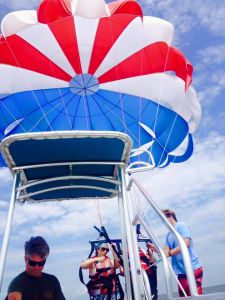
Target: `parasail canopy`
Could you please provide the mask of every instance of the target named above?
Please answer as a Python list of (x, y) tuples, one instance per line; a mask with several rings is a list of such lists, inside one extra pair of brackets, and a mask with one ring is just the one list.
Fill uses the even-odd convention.
[[(12, 135), (36, 132), (61, 131), (113, 131), (125, 133), (133, 140), (133, 150), (130, 160), (131, 166), (140, 166), (140, 162), (153, 167), (163, 167), (172, 162), (182, 162), (191, 156), (193, 149), (192, 135), (197, 128), (201, 117), (201, 111), (195, 90), (191, 87), (193, 67), (181, 52), (171, 45), (174, 27), (167, 21), (154, 17), (144, 16), (140, 6), (135, 0), (121, 0), (107, 4), (102, 0), (43, 0), (36, 11), (19, 11), (8, 14), (3, 20), (1, 26), (2, 35), (0, 39), (0, 140)], [(4, 158), (0, 157), (0, 163), (5, 166)]]

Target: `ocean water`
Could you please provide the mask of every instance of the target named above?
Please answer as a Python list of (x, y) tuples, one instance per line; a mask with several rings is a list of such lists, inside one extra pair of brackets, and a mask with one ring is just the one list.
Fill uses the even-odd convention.
[(209, 294), (216, 293), (225, 292), (225, 284), (220, 285), (206, 287), (203, 287), (203, 291), (205, 294)]
[[(206, 287), (203, 286), (203, 293), (206, 294), (211, 294), (225, 292), (225, 284), (220, 284), (222, 285), (218, 285)], [(162, 294), (164, 295), (159, 295), (159, 300), (167, 300), (166, 295)], [(173, 296), (178, 297), (178, 294), (176, 293), (173, 294), (175, 295)]]

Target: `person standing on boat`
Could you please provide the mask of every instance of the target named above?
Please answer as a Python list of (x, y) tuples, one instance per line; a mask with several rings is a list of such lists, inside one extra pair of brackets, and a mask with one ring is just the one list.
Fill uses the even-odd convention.
[(113, 255), (113, 259), (107, 255), (109, 251), (109, 247), (108, 243), (98, 243), (96, 246), (96, 255), (89, 258), (81, 263), (81, 269), (89, 269), (89, 276), (90, 280), (87, 285), (88, 290), (91, 300), (117, 300), (122, 299), (121, 294), (117, 287), (116, 282), (116, 269), (120, 267), (120, 263), (118, 258), (112, 246), (111, 248)]
[(6, 299), (11, 300), (66, 300), (62, 292), (58, 279), (53, 275), (48, 274), (43, 272), (44, 267), (47, 258), (49, 254), (49, 247), (47, 243), (43, 237), (38, 236), (36, 237), (31, 237), (25, 244), (25, 262), (26, 268), (24, 272), (23, 272), (13, 279), (8, 288), (8, 295)]
[[(169, 209), (162, 210), (162, 211), (168, 220), (171, 224), (183, 238), (186, 245), (188, 249), (195, 278), (198, 292), (198, 294), (202, 294), (202, 286), (203, 272), (201, 264), (195, 251), (193, 246), (193, 242), (190, 230), (187, 224), (183, 222), (178, 222), (174, 211)], [(183, 259), (180, 247), (177, 240), (171, 232), (169, 232), (166, 237), (166, 242), (164, 251), (167, 257), (171, 257), (172, 267), (177, 276), (180, 283), (188, 297), (190, 296), (190, 292), (187, 278)], [(182, 291), (179, 285), (178, 287), (180, 298), (185, 296)]]

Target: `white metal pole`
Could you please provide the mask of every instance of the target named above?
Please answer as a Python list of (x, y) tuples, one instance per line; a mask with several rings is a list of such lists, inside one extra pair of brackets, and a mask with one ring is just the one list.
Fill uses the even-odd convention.
[(140, 285), (139, 284), (139, 280), (138, 276), (141, 276), (141, 272), (140, 268), (136, 265), (135, 255), (140, 255), (138, 254), (137, 254), (133, 246), (132, 231), (132, 221), (131, 221), (128, 209), (127, 199), (126, 184), (125, 179), (124, 170), (120, 168), (120, 177), (122, 181), (122, 196), (123, 200), (124, 220), (125, 226), (128, 245), (129, 257), (130, 267), (132, 282), (134, 298), (134, 300), (139, 300), (144, 299), (144, 294), (142, 294)]
[(124, 212), (122, 200), (122, 196), (121, 194), (118, 198), (119, 210), (120, 215), (121, 231), (122, 248), (123, 252), (123, 262), (124, 274), (126, 281), (125, 289), (126, 291), (126, 295), (128, 300), (132, 299), (131, 285), (131, 281), (129, 265), (128, 254), (128, 248), (126, 236), (126, 230), (124, 220)]
[[(133, 246), (134, 252), (135, 264), (138, 271), (137, 274), (137, 276), (139, 288), (141, 292), (142, 297), (144, 298), (145, 293), (145, 289), (146, 287), (144, 283), (143, 272), (141, 272), (141, 267), (139, 253), (137, 237), (136, 230), (136, 223), (134, 215), (134, 211), (132, 199), (131, 195), (129, 193), (129, 198), (127, 202), (128, 212), (130, 217), (131, 223), (131, 233)], [(125, 182), (129, 181), (129, 175), (125, 176)], [(152, 292), (150, 291), (149, 291), (150, 293)]]
[(162, 260), (164, 272), (165, 278), (166, 287), (168, 298), (171, 299), (173, 298), (173, 293), (171, 280), (170, 273), (169, 264), (165, 255), (156, 238), (153, 231), (150, 231), (146, 224), (145, 223), (142, 217), (140, 215), (140, 221), (144, 229), (148, 235), (152, 238), (153, 242), (157, 249), (158, 253), (159, 253)]
[(198, 296), (198, 293), (195, 279), (193, 271), (189, 254), (187, 247), (183, 239), (180, 235), (175, 229), (167, 220), (157, 205), (153, 200), (148, 193), (139, 183), (136, 179), (133, 178), (131, 179), (139, 189), (148, 202), (153, 208), (157, 213), (162, 220), (170, 231), (175, 235), (179, 243), (184, 262), (186, 272), (189, 284), (190, 292), (192, 296)]
[(13, 218), (13, 214), (15, 205), (16, 195), (16, 189), (18, 186), (18, 181), (19, 175), (17, 172), (14, 177), (14, 181), (12, 190), (11, 195), (8, 213), (5, 229), (2, 245), (0, 260), (0, 290), (1, 292), (3, 277), (4, 271), (7, 253), (8, 247), (9, 239), (11, 228)]

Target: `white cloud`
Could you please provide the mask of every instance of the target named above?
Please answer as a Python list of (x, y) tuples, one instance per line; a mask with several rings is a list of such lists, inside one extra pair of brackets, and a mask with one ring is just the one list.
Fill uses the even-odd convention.
[(210, 32), (214, 35), (221, 36), (225, 36), (225, 31), (220, 29), (224, 27), (224, 21), (225, 9), (223, 3), (219, 0), (212, 1), (210, 0), (194, 0), (196, 1), (183, 0), (182, 2), (179, 0), (166, 0), (162, 1), (154, 0), (142, 0), (141, 2), (143, 7), (146, 14), (157, 15), (168, 20), (174, 24), (176, 31), (182, 33), (186, 33), (200, 28), (204, 28)]
[(1, 5), (5, 8), (10, 11), (23, 10), (25, 10), (33, 8), (33, 9), (37, 8), (38, 4), (41, 1), (37, 0), (19, 0), (21, 1), (13, 0), (9, 0), (3, 4)]
[(214, 98), (218, 96), (221, 92), (224, 89), (217, 84), (215, 85), (206, 86), (203, 90), (199, 91), (198, 95), (199, 99), (203, 105), (206, 105), (208, 103), (212, 103), (214, 102)]
[(189, 4), (193, 5), (192, 7), (192, 11), (196, 13), (202, 26), (205, 27), (214, 34), (220, 36), (224, 36), (225, 33), (224, 30), (220, 30), (224, 28), (224, 22), (225, 8), (223, 4), (220, 0), (215, 1), (215, 0), (213, 2), (209, 0), (204, 1), (202, 0), (198, 0)]
[[(13, 228), (17, 228), (14, 232), (13, 240), (19, 240), (28, 234), (28, 230), (33, 235), (38, 235), (41, 233), (48, 237), (54, 236), (55, 238), (64, 237), (72, 234), (78, 237), (85, 234), (85, 232), (89, 232), (93, 225), (99, 225), (101, 221), (105, 224), (110, 224), (115, 228), (119, 226), (118, 209), (116, 199), (110, 199), (108, 200), (99, 200), (99, 209), (96, 208), (93, 200), (80, 200), (60, 202), (55, 202), (51, 203), (47, 202), (35, 204), (16, 205), (14, 215)], [(1, 227), (3, 231), (3, 225)], [(27, 229), (25, 231), (25, 225)]]
[[(218, 71), (213, 74), (212, 75), (212, 82), (216, 83), (223, 89), (225, 89), (225, 75), (224, 70), (216, 70)], [(225, 54), (224, 56), (224, 62), (225, 60)], [(224, 50), (225, 52), (225, 48), (224, 46)]]
[(204, 63), (207, 68), (212, 65), (220, 65), (220, 64), (225, 62), (225, 45), (223, 44), (221, 45), (213, 46), (206, 48), (203, 50), (199, 51), (201, 61)]
[(8, 168), (0, 168), (0, 187), (3, 186), (5, 186), (5, 184), (13, 182), (12, 181), (12, 176)]
[[(170, 208), (175, 209), (178, 219), (186, 222), (190, 225), (198, 254), (206, 270), (204, 277), (204, 285), (222, 284), (221, 279), (222, 274), (216, 275), (212, 278), (211, 273), (214, 270), (225, 264), (224, 255), (222, 250), (224, 245), (225, 237), (224, 225), (225, 225), (224, 217), (225, 205), (225, 185), (224, 187), (225, 177), (224, 169), (225, 163), (225, 136), (220, 136), (215, 133), (211, 133), (206, 139), (198, 140), (196, 142), (194, 154), (190, 160), (182, 164), (176, 165), (172, 165), (162, 170), (156, 170), (152, 172), (147, 176), (145, 175), (141, 177), (141, 182), (153, 198), (160, 208)], [(165, 231), (159, 223), (154, 220), (154, 214), (151, 213), (152, 224), (158, 235), (162, 245), (164, 244), (165, 235)], [(212, 254), (218, 258), (211, 261), (207, 258)]]
[(194, 154), (190, 160), (186, 163), (171, 166), (162, 170), (156, 170), (149, 174), (148, 182), (144, 177), (143, 180), (148, 188), (159, 201), (171, 202), (175, 199), (183, 198), (182, 199), (192, 198), (192, 194), (200, 196), (203, 190), (208, 192), (206, 193), (214, 192), (224, 187), (223, 183), (225, 178), (225, 175), (221, 166), (225, 165), (225, 136), (217, 136), (214, 133), (204, 140), (197, 141)]

